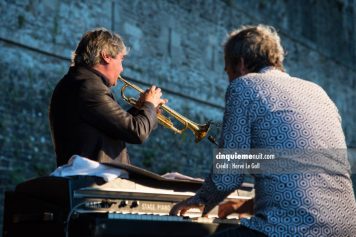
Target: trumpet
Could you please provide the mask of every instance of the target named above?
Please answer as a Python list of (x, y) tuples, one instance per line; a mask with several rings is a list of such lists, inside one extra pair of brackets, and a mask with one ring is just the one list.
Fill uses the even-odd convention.
[[(180, 129), (175, 127), (173, 123), (169, 117), (165, 116), (161, 113), (157, 113), (157, 118), (160, 124), (178, 134), (182, 134), (187, 128), (192, 131), (195, 137), (195, 143), (200, 142), (208, 133), (210, 126), (211, 122), (204, 124), (198, 124), (188, 119), (180, 114), (174, 110), (165, 105), (161, 105), (160, 108), (166, 112), (180, 122), (184, 127)], [(123, 87), (121, 89), (121, 95), (124, 100), (131, 105), (135, 107), (137, 106), (137, 100), (131, 97), (127, 97), (124, 93), (127, 87), (130, 87), (141, 93), (145, 92), (141, 88), (134, 84), (129, 82), (120, 76), (117, 78), (124, 83)], [(210, 136), (209, 139), (211, 142)]]

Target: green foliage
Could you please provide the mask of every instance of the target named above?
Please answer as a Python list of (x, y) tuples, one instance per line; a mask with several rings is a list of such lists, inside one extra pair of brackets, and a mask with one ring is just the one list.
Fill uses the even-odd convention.
[(153, 167), (155, 158), (157, 155), (154, 149), (146, 149), (142, 151), (143, 160), (142, 161), (143, 166), (147, 169), (151, 169)]
[(34, 163), (32, 168), (36, 177), (39, 176), (45, 176), (49, 174), (52, 169), (52, 163), (47, 163), (38, 161)]
[(157, 171), (158, 174), (164, 174), (170, 172), (179, 170), (179, 168), (177, 164), (173, 162), (169, 162), (165, 163), (166, 164), (160, 166)]
[(234, 7), (235, 5), (235, 1), (233, 0), (223, 0), (223, 3), (224, 1), (226, 5), (230, 7)]
[(260, 1), (259, 2), (258, 6), (260, 10), (261, 8), (262, 10), (266, 8), (267, 4), (264, 0), (262, 0)]
[(18, 18), (18, 27), (21, 28), (24, 26), (25, 22), (25, 17), (23, 15), (19, 15)]
[(16, 185), (23, 182), (27, 179), (26, 174), (22, 168), (18, 167), (10, 171), (9, 172), (9, 186)]
[(337, 9), (339, 12), (343, 12), (344, 7), (345, 9), (344, 2), (342, 0), (338, 0), (337, 2), (336, 0), (336, 5)]
[(56, 36), (58, 33), (59, 25), (58, 21), (58, 17), (55, 17), (53, 25), (52, 34), (52, 41), (55, 45), (56, 41)]

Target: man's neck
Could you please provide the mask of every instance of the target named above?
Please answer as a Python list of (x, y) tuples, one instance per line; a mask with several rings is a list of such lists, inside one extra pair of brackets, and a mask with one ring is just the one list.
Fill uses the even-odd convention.
[(93, 70), (94, 69), (99, 72), (105, 76), (107, 71), (105, 66), (101, 64), (97, 64), (93, 66)]
[(105, 84), (108, 86), (112, 86), (112, 84), (111, 84), (106, 72), (107, 72), (105, 66), (101, 65), (96, 65), (90, 68), (95, 71), (105, 80)]

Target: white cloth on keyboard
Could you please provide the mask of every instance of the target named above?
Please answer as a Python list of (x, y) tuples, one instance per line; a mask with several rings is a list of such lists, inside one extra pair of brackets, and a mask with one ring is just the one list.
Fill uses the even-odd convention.
[(160, 176), (163, 177), (167, 179), (179, 180), (196, 181), (202, 182), (205, 180), (200, 178), (195, 178), (185, 175), (182, 174), (177, 172), (168, 172), (170, 173), (166, 173)]
[(81, 175), (97, 176), (103, 178), (107, 182), (119, 177), (124, 178), (128, 178), (128, 174), (127, 171), (120, 169), (111, 167), (78, 155), (73, 155), (70, 159), (67, 164), (59, 167), (49, 175), (54, 176), (64, 177), (68, 176)]

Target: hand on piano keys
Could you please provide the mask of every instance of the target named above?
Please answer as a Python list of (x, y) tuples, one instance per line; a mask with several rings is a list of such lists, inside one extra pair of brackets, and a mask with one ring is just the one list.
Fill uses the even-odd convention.
[(203, 212), (204, 206), (199, 200), (196, 196), (195, 196), (188, 198), (183, 201), (179, 202), (173, 206), (169, 213), (169, 215), (174, 216), (178, 216), (176, 215), (183, 216), (189, 209), (196, 208), (200, 209), (201, 212)]
[(253, 213), (254, 199), (250, 199), (246, 200), (240, 200), (228, 201), (219, 205), (218, 212), (218, 217), (221, 218), (225, 218), (229, 215), (233, 213), (238, 213), (240, 218), (242, 218), (249, 217), (255, 213)]
[(193, 196), (189, 198), (180, 202), (179, 202), (173, 206), (169, 213), (169, 215), (176, 216), (174, 215), (178, 215), (183, 216), (189, 209), (196, 208), (201, 210), (202, 213), (204, 209), (204, 206), (196, 196)]

